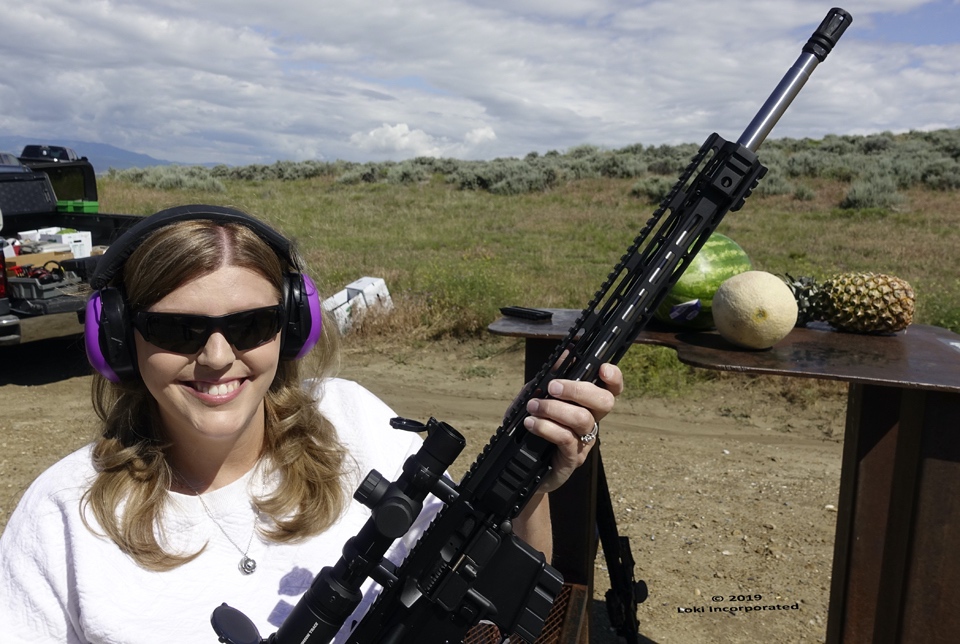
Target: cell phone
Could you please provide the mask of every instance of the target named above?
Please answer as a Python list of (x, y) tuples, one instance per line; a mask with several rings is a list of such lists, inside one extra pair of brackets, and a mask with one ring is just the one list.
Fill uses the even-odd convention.
[(525, 319), (540, 322), (552, 320), (552, 312), (546, 310), (516, 306), (509, 306), (500, 308), (500, 312), (505, 316)]

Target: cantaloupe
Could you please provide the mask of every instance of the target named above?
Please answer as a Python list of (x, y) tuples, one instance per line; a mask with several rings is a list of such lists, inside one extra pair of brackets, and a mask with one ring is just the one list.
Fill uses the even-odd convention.
[(717, 330), (724, 339), (738, 346), (754, 349), (768, 349), (784, 338), (794, 328), (798, 313), (798, 306), (791, 290), (778, 276), (762, 271), (746, 271), (724, 281), (714, 294), (712, 313)]

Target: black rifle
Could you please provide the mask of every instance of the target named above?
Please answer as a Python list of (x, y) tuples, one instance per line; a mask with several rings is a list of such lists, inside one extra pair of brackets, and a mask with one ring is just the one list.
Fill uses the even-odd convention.
[[(806, 44), (801, 55), (736, 143), (711, 135), (551, 357), (512, 404), (503, 423), (458, 485), (442, 475), (464, 447), (464, 438), (450, 426), (432, 419), (425, 425), (395, 418), (394, 427), (429, 432), (421, 450), (406, 461), (401, 477), (393, 484), (372, 471), (354, 497), (372, 509), (372, 516), (358, 534), (347, 542), (336, 566), (324, 568), (276, 633), (267, 638), (270, 644), (328, 643), (360, 602), (360, 586), (370, 577), (384, 588), (347, 639), (350, 644), (420, 644), (460, 642), (469, 629), (483, 619), (530, 642), (537, 638), (562, 583), (561, 575), (544, 561), (543, 555), (513, 535), (511, 525), (549, 470), (555, 446), (525, 431), (526, 404), (533, 398), (547, 398), (547, 384), (556, 378), (596, 382), (601, 364), (618, 362), (653, 315), (657, 307), (728, 211), (739, 209), (766, 171), (754, 154), (816, 66), (823, 61), (852, 20), (850, 14), (833, 8)], [(430, 492), (446, 503), (399, 568), (382, 557), (391, 544), (409, 529)], [(223, 643), (254, 644), (262, 640), (246, 616), (224, 604), (213, 611), (212, 625)], [(632, 590), (634, 622), (628, 627), (635, 630), (636, 594)]]

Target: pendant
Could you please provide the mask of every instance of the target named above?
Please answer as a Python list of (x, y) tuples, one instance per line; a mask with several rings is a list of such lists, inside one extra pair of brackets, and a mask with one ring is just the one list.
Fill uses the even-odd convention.
[(251, 574), (255, 571), (257, 566), (256, 561), (244, 555), (239, 563), (238, 568), (242, 574), (247, 575)]

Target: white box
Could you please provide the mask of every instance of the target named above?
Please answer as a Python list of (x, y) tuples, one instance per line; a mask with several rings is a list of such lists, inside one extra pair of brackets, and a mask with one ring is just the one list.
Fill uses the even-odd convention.
[(393, 303), (383, 278), (367, 277), (363, 277), (347, 285), (345, 289), (349, 300), (361, 295), (365, 301), (366, 305), (370, 307), (378, 305), (383, 307), (388, 310), (393, 308)]
[(19, 238), (23, 241), (29, 241), (40, 242), (40, 234), (38, 230), (25, 230), (18, 233)]
[(341, 334), (346, 334), (352, 326), (354, 317), (362, 310), (366, 308), (366, 300), (362, 297), (355, 297), (349, 301), (347, 292), (345, 288), (322, 302), (322, 307), (326, 310), (332, 313), (339, 329)]
[(349, 284), (345, 288), (322, 302), (322, 307), (327, 311), (332, 312), (341, 334), (346, 334), (352, 326), (354, 318), (362, 311), (370, 307), (382, 307), (387, 310), (393, 309), (393, 304), (383, 278), (363, 277)]
[(41, 241), (46, 241), (69, 245), (71, 251), (77, 259), (90, 257), (92, 246), (91, 232), (87, 231), (78, 231), (71, 233), (60, 233), (52, 234), (46, 233), (41, 233)]

